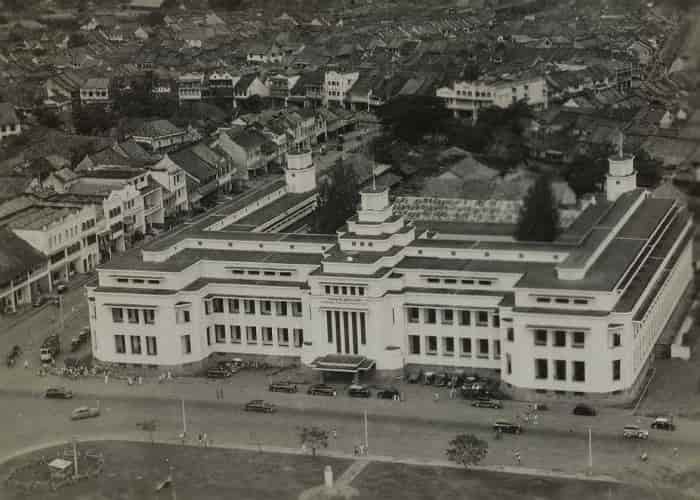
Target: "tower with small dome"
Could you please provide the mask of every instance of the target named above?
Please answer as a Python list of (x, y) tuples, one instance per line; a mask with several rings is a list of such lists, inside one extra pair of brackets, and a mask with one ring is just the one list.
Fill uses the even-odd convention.
[(606, 196), (608, 201), (615, 201), (621, 195), (637, 188), (637, 173), (634, 167), (634, 156), (625, 154), (623, 148), (623, 135), (620, 133), (617, 153), (609, 158), (609, 170), (606, 176), (606, 188), (605, 186)]
[(288, 193), (296, 194), (307, 193), (315, 190), (317, 186), (316, 181), (316, 170), (313, 162), (311, 150), (304, 149), (287, 153), (287, 164), (285, 170), (285, 179)]

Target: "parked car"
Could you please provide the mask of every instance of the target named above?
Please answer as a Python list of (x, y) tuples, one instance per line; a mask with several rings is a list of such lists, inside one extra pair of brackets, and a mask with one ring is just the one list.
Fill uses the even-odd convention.
[(400, 392), (397, 388), (391, 387), (385, 387), (378, 390), (376, 394), (377, 394), (377, 398), (382, 399), (395, 399), (400, 398)]
[(237, 366), (231, 361), (221, 361), (217, 363), (217, 368), (224, 370), (228, 373), (229, 377), (240, 371), (240, 368)]
[(208, 370), (206, 374), (207, 378), (226, 378), (232, 375), (230, 373), (228, 370), (218, 367), (213, 367)]
[(64, 387), (53, 387), (47, 389), (45, 393), (45, 398), (64, 399), (69, 399), (73, 398), (73, 394), (71, 390), (69, 390)]
[(445, 387), (449, 384), (450, 380), (450, 378), (448, 374), (443, 372), (436, 375), (434, 382), (434, 385), (438, 387)]
[(274, 382), (269, 385), (269, 392), (277, 392), (296, 393), (298, 390), (297, 385), (293, 384), (289, 382)]
[(78, 420), (97, 417), (101, 414), (99, 408), (82, 407), (78, 407), (72, 411), (71, 416), (71, 420)]
[(483, 408), (487, 408), (500, 409), (504, 406), (502, 404), (499, 400), (489, 399), (478, 399), (472, 402), (472, 407)]
[(82, 342), (79, 337), (72, 337), (71, 342), (71, 352), (75, 352), (79, 349)]
[(348, 395), (351, 397), (358, 397), (369, 398), (371, 395), (371, 391), (367, 386), (363, 385), (354, 384), (349, 386), (348, 391)]
[(597, 414), (596, 410), (592, 406), (585, 404), (579, 404), (574, 407), (573, 412), (574, 415), (587, 416), (596, 416)]
[(672, 418), (668, 417), (658, 417), (651, 423), (651, 428), (654, 429), (673, 431), (676, 429), (675, 423), (673, 422)]
[(244, 410), (246, 411), (250, 411), (267, 413), (271, 413), (275, 412), (277, 408), (274, 404), (266, 402), (262, 400), (252, 400), (245, 405)]
[(648, 439), (649, 435), (648, 431), (642, 429), (638, 426), (634, 425), (626, 425), (623, 429), (623, 437), (629, 439)]
[(314, 395), (318, 395), (331, 396), (333, 397), (337, 395), (336, 389), (332, 386), (324, 384), (314, 384), (309, 387), (307, 394)]
[(493, 425), (494, 430), (504, 433), (518, 434), (522, 433), (522, 428), (520, 425), (505, 421), (496, 421)]

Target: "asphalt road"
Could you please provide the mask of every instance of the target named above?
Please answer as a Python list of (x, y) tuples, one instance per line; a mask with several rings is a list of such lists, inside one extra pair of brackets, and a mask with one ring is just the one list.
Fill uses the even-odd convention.
[[(177, 443), (183, 427), (181, 405), (176, 401), (152, 400), (107, 400), (99, 403), (103, 414), (98, 418), (74, 422), (69, 419), (70, 410), (81, 405), (96, 406), (97, 401), (78, 398), (71, 400), (45, 400), (40, 396), (4, 394), (0, 395), (0, 420), (11, 424), (11, 432), (3, 432), (0, 441), (0, 459), (8, 458), (21, 450), (72, 439), (92, 439), (101, 437), (147, 439), (147, 435), (137, 427), (138, 422), (154, 419), (158, 422), (157, 439)], [(490, 449), (486, 464), (514, 464), (514, 450), (520, 450), (523, 466), (570, 472), (581, 472), (587, 470), (588, 444), (585, 436), (542, 428), (531, 429), (519, 436), (504, 435), (502, 439), (495, 440), (492, 432), (481, 423), (460, 423), (396, 420), (388, 418), (375, 418), (370, 413), (368, 420), (369, 454), (444, 461), (446, 444), (458, 433), (470, 432), (488, 440)], [(302, 426), (315, 425), (337, 430), (337, 438), (331, 439), (330, 449), (351, 454), (354, 445), (362, 443), (364, 429), (361, 418), (356, 415), (334, 414), (320, 410), (282, 409), (271, 415), (245, 412), (240, 405), (221, 405), (209, 401), (186, 404), (187, 435), (193, 440), (199, 432), (206, 433), (215, 444), (239, 444), (299, 447), (299, 431)], [(628, 469), (643, 466), (637, 458), (643, 449), (652, 457), (671, 456), (674, 445), (657, 439), (646, 443), (626, 441), (619, 437), (599, 437), (594, 434), (592, 444), (595, 472), (602, 474), (629, 473)], [(700, 455), (700, 446), (686, 443), (681, 449), (681, 458)]]

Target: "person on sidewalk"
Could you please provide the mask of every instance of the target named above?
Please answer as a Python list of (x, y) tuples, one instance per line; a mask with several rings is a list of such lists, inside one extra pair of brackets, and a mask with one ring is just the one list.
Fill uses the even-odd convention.
[(439, 400), (439, 393), (435, 392), (433, 396), (433, 400), (436, 404)]
[(204, 447), (207, 447), (208, 439), (207, 435), (205, 432), (203, 435), (203, 439)]
[(28, 369), (30, 367), (29, 362), (30, 361), (25, 359), (24, 364), (25, 365), (23, 365), (25, 369)]
[(514, 458), (517, 464), (517, 465), (521, 465), (521, 456), (519, 450), (515, 450), (514, 454)]
[(105, 373), (104, 378), (104, 383), (107, 384), (109, 383), (109, 373)]
[(203, 437), (202, 433), (199, 433), (198, 436), (198, 443), (201, 447), (202, 446), (203, 438)]
[(334, 427), (331, 432), (333, 439), (337, 439), (337, 431)]

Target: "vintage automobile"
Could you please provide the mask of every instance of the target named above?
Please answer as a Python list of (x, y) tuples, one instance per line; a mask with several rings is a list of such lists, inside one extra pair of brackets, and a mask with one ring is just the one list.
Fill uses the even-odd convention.
[(85, 407), (78, 407), (72, 411), (71, 416), (71, 420), (80, 420), (84, 419), (93, 418), (100, 416), (100, 412), (99, 408)]
[(274, 404), (266, 402), (262, 400), (252, 400), (245, 405), (244, 410), (247, 411), (267, 413), (271, 413), (275, 412), (277, 408)]

